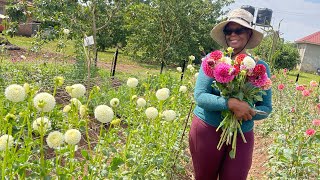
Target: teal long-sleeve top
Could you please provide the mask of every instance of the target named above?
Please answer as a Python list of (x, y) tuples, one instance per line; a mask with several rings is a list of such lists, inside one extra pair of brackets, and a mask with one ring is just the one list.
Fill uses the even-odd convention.
[[(194, 110), (194, 114), (206, 123), (215, 127), (218, 127), (223, 118), (222, 119), (221, 112), (224, 110), (228, 110), (227, 99), (221, 96), (219, 90), (212, 86), (214, 79), (209, 77), (203, 72), (202, 67), (200, 68), (194, 91), (194, 97), (196, 102), (196, 106)], [(255, 109), (267, 112), (269, 115), (260, 115), (256, 114), (251, 120), (245, 121), (242, 122), (241, 128), (244, 133), (252, 130), (254, 125), (254, 121), (264, 119), (268, 117), (272, 110), (272, 94), (271, 89), (265, 91), (267, 95), (263, 95), (263, 101), (255, 102)], [(256, 63), (265, 65), (267, 72), (269, 79), (271, 75), (270, 69), (266, 62), (260, 60)]]

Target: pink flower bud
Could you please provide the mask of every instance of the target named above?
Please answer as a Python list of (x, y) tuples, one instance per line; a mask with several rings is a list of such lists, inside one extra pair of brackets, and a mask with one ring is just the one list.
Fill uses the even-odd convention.
[(280, 90), (280, 91), (284, 89), (285, 87), (285, 85), (284, 84), (280, 84), (279, 86), (278, 84), (278, 90)]
[(294, 113), (295, 112), (295, 108), (293, 106), (291, 109), (291, 113)]

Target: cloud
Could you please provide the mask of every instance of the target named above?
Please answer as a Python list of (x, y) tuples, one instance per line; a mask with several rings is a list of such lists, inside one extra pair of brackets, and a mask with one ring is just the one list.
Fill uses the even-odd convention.
[(281, 21), (280, 28), (281, 36), (287, 41), (294, 41), (304, 37), (320, 30), (320, 22), (317, 17), (320, 17), (320, 0), (234, 0), (236, 2), (226, 8), (228, 9), (232, 9), (241, 7), (243, 5), (250, 5), (256, 8), (256, 12), (258, 8), (268, 8), (273, 11), (271, 25), (277, 30), (280, 21)]

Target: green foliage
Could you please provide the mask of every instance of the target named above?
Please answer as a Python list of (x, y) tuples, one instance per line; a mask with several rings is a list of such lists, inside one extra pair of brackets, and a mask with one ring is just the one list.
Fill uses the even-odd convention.
[(8, 3), (6, 6), (6, 13), (10, 18), (10, 20), (8, 24), (9, 25), (4, 32), (12, 37), (18, 32), (18, 26), (20, 22), (26, 22), (28, 17), (30, 17), (31, 12), (30, 9), (25, 1), (16, 2), (12, 0), (10, 0), (6, 3)]
[[(124, 1), (116, 1), (118, 2), (111, 1), (99, 0), (91, 1), (91, 3), (87, 3), (87, 1), (82, 1), (82, 4), (76, 1), (68, 0), (62, 1), (58, 0), (46, 1), (39, 0), (35, 0), (34, 3), (37, 8), (34, 13), (37, 19), (42, 22), (44, 28), (53, 27), (56, 31), (60, 31), (63, 28), (68, 28), (71, 32), (71, 37), (82, 38), (86, 35), (92, 35), (95, 26), (97, 33), (97, 40), (96, 38), (97, 45), (100, 50), (104, 50), (107, 48), (115, 47), (120, 43), (122, 47), (126, 44), (125, 39), (126, 35), (126, 31), (123, 27), (123, 21)], [(95, 20), (96, 25), (93, 25), (93, 17)]]
[(156, 63), (163, 61), (167, 64), (180, 62), (182, 60), (187, 59), (187, 56), (193, 54), (199, 59), (200, 55), (199, 47), (203, 47), (205, 52), (218, 47), (213, 41), (209, 35), (210, 30), (222, 13), (221, 8), (230, 3), (227, 1), (206, 1), (190, 0), (184, 1), (168, 0), (164, 1), (156, 0), (151, 3), (132, 3), (128, 8), (126, 19), (127, 28), (131, 34), (128, 38), (128, 44), (126, 48), (129, 55), (134, 59), (146, 62), (146, 61)]
[(121, 48), (126, 46), (126, 41), (127, 33), (128, 33), (124, 27), (124, 17), (121, 15), (117, 16), (119, 17), (115, 17), (113, 21), (109, 22), (108, 28), (102, 30), (98, 32), (97, 37), (97, 43), (98, 49), (101, 51), (105, 51), (103, 50), (108, 49), (114, 47), (119, 47)]
[(253, 54), (258, 56), (268, 62), (270, 66), (274, 69), (281, 69), (285, 68), (290, 69), (294, 69), (300, 61), (299, 56), (298, 50), (293, 43), (285, 42), (279, 40), (273, 45), (275, 46), (273, 54), (269, 54), (272, 53), (273, 36), (269, 35), (267, 35), (263, 40), (259, 46), (253, 49)]
[(282, 69), (286, 68), (291, 70), (295, 68), (296, 67), (299, 62), (300, 64), (299, 54), (297, 49), (294, 44), (288, 43), (284, 43), (274, 54), (272, 57), (274, 64), (274, 65), (276, 69)]
[(97, 47), (100, 51), (117, 46), (121, 48), (126, 47), (127, 53), (134, 59), (151, 63), (157, 63), (162, 61), (166, 64), (179, 63), (183, 60), (186, 60), (188, 56), (192, 54), (196, 56), (196, 62), (200, 62), (201, 55), (219, 47), (210, 37), (209, 33), (214, 24), (219, 23), (218, 18), (225, 13), (221, 9), (232, 2), (220, 0), (216, 1), (210, 1), (190, 0), (184, 1), (170, 0), (162, 1), (158, 0), (146, 1), (133, 1), (129, 0), (125, 1), (99, 0), (90, 1), (56, 0), (47, 1), (39, 0), (34, 0), (33, 3), (35, 7), (32, 12), (33, 18), (41, 22), (41, 26), (42, 30), (40, 36), (45, 39), (59, 38), (59, 33), (61, 29), (66, 28), (70, 30), (70, 38), (81, 39), (85, 36), (93, 35), (96, 43), (93, 49), (94, 53)]

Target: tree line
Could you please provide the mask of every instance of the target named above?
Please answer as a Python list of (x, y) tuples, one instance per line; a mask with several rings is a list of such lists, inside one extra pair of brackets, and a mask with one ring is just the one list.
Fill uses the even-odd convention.
[[(107, 49), (116, 47), (120, 48), (130, 57), (136, 61), (151, 63), (163, 63), (167, 65), (178, 64), (183, 60), (187, 60), (189, 55), (194, 55), (197, 61), (194, 63), (199, 63), (202, 56), (215, 49), (220, 49), (219, 45), (212, 40), (210, 36), (210, 31), (214, 25), (223, 20), (223, 17), (227, 12), (222, 9), (234, 1), (216, 0), (148, 0), (53, 0), (48, 1), (42, 0), (33, 0), (32, 5), (26, 1), (21, 1), (17, 3), (13, 0), (9, 2), (6, 10), (10, 17), (11, 25), (16, 25), (16, 22), (26, 21), (30, 15), (34, 20), (41, 22), (41, 29), (52, 27), (53, 38), (58, 38), (60, 30), (65, 28), (70, 30), (70, 38), (80, 41), (83, 37), (92, 35), (96, 43), (92, 47), (94, 63), (97, 64), (97, 55), (98, 51), (103, 51)], [(273, 52), (279, 54), (278, 51), (288, 51), (290, 58), (296, 59), (292, 62), (294, 62), (298, 59), (293, 52), (295, 47), (290, 45), (278, 43), (277, 51)], [(258, 47), (254, 52), (263, 57), (270, 52), (262, 52), (265, 47)], [(274, 58), (280, 58), (276, 62), (284, 58), (281, 54)]]

